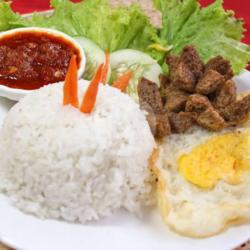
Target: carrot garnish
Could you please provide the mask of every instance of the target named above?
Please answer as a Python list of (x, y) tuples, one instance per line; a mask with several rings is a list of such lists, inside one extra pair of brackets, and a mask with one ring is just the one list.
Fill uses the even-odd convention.
[(104, 64), (101, 78), (101, 82), (104, 84), (106, 84), (107, 79), (108, 75), (110, 60), (110, 56), (109, 52), (105, 52), (105, 64)]
[(83, 101), (80, 108), (80, 111), (84, 113), (91, 113), (93, 109), (95, 104), (98, 91), (99, 84), (101, 80), (103, 69), (104, 65), (102, 63), (98, 68), (96, 73), (94, 77), (91, 82), (90, 82), (87, 90), (84, 96)]
[(129, 70), (127, 71), (116, 80), (114, 82), (112, 85), (114, 87), (119, 89), (123, 92), (126, 92), (126, 90), (129, 84), (129, 82), (132, 76), (132, 71)]
[(64, 84), (63, 95), (63, 104), (65, 105), (69, 105), (69, 104), (77, 108), (78, 108), (79, 104), (78, 99), (78, 80), (77, 71), (78, 71), (76, 55), (73, 55), (70, 60), (70, 62), (66, 77)]

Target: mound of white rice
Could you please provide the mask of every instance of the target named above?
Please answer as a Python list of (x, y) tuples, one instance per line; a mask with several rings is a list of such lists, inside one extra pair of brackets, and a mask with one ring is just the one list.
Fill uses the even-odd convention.
[[(31, 213), (43, 218), (56, 218), (74, 222), (84, 222), (97, 219), (109, 215), (117, 209), (123, 207), (132, 212), (137, 212), (147, 199), (151, 189), (148, 179), (149, 179), (148, 160), (153, 150), (155, 143), (144, 115), (130, 97), (113, 88), (106, 85), (100, 85), (99, 91), (95, 108), (91, 115), (84, 114), (72, 107), (62, 105), (62, 89), (63, 85), (59, 83), (47, 86), (25, 97), (11, 109), (6, 118), (0, 133), (0, 191), (6, 193), (17, 207), (26, 212)], [(87, 82), (80, 80), (79, 100), (82, 100), (84, 90), (88, 86)]]

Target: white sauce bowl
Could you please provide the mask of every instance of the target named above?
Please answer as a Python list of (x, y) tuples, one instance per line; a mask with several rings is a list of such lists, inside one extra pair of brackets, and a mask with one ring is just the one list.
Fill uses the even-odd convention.
[[(40, 34), (42, 33), (59, 38), (60, 38), (69, 42), (79, 51), (80, 61), (80, 66), (78, 70), (78, 78), (80, 79), (84, 73), (85, 69), (86, 61), (86, 57), (83, 49), (73, 38), (62, 32), (57, 31), (52, 29), (42, 28), (33, 27), (29, 28), (19, 28), (4, 32), (0, 33), (0, 40), (5, 38), (7, 36), (11, 36), (20, 33), (25, 33), (36, 32)], [(13, 88), (0, 84), (0, 96), (3, 97), (16, 101), (20, 100), (21, 98), (35, 90), (27, 90), (15, 88)]]

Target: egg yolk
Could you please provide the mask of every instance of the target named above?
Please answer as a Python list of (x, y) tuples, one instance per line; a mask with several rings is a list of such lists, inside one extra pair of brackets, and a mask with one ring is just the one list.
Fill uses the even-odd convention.
[(180, 172), (185, 178), (185, 179), (201, 188), (208, 189), (212, 189), (218, 181), (222, 180), (230, 184), (238, 184), (240, 181), (240, 177), (243, 171), (250, 170), (250, 131), (245, 133), (230, 133), (214, 137), (196, 147), (188, 154), (181, 155), (178, 160), (178, 167)]

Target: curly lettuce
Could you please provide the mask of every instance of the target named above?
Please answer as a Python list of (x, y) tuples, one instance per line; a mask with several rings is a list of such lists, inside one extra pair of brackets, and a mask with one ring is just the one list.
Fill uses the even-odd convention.
[(202, 58), (206, 61), (212, 57), (217, 55), (221, 55), (229, 60), (231, 63), (235, 73), (238, 73), (247, 66), (250, 59), (250, 47), (239, 41), (242, 39), (244, 31), (242, 20), (237, 20), (232, 11), (225, 11), (223, 7), (223, 0), (217, 0), (207, 7), (201, 8), (197, 0), (170, 0), (166, 1), (162, 0), (154, 0), (155, 6), (162, 11), (163, 17), (163, 27), (160, 31), (160, 38), (165, 40), (169, 44), (173, 46), (172, 53), (179, 54), (184, 46), (188, 44), (193, 44), (198, 50)]
[(12, 24), (12, 22), (17, 22), (21, 19), (20, 15), (14, 13), (11, 8), (10, 5), (11, 4), (0, 0), (0, 31), (4, 31), (18, 27), (16, 24)]

